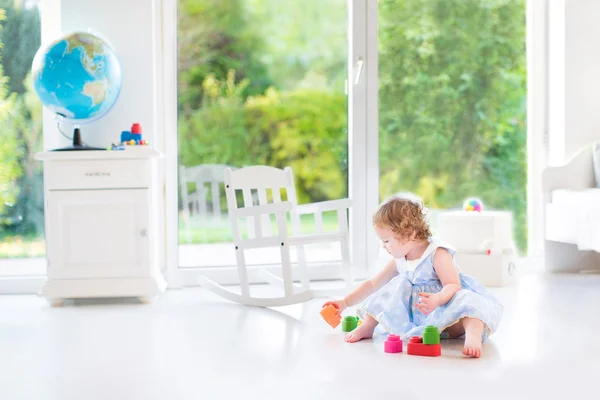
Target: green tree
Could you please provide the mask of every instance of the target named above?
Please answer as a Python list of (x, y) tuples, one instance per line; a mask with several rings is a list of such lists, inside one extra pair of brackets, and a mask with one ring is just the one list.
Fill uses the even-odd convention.
[(37, 7), (26, 7), (26, 0), (0, 0), (0, 9), (6, 10), (6, 20), (0, 35), (0, 42), (4, 43), (3, 56), (2, 62), (6, 76), (10, 77), (9, 84), (9, 92), (21, 94), (26, 91), (24, 84), (25, 78), (31, 69), (31, 65), (36, 51), (40, 46), (41, 42), (41, 26), (39, 13)]
[(345, 80), (347, 76), (348, 24), (347, 0), (295, 1), (245, 0), (252, 17), (251, 21), (265, 42), (263, 58), (276, 87), (280, 90), (292, 90), (302, 86), (321, 89), (333, 89), (343, 92)]
[(236, 82), (234, 71), (230, 71), (226, 79), (222, 81), (211, 75), (206, 78), (202, 86), (206, 98), (199, 109), (179, 117), (179, 134), (180, 164), (190, 166), (204, 164), (224, 164), (239, 166), (250, 164), (260, 151), (260, 144), (248, 135), (244, 105), (243, 92), (249, 84), (247, 80)]
[(522, 248), (525, 244), (525, 114), (526, 83), (525, 58), (525, 0), (379, 0), (380, 18), (380, 137), (381, 195), (385, 196), (402, 189), (418, 192), (431, 207), (457, 207), (469, 195), (480, 195), (489, 207), (509, 208), (515, 211), (517, 222), (517, 236)]
[(253, 30), (248, 22), (249, 17), (243, 0), (179, 0), (178, 35), (178, 61), (179, 85), (178, 92), (180, 109), (186, 111), (198, 108), (203, 100), (202, 82), (211, 74), (219, 80), (226, 80), (228, 71), (235, 70), (240, 79), (248, 78), (250, 83), (244, 90), (244, 96), (262, 93), (271, 83), (266, 68), (260, 59), (263, 49), (262, 38)]
[[(8, 80), (3, 71), (2, 64), (0, 63), (0, 227), (10, 222), (6, 216), (7, 208), (13, 207), (19, 192), (17, 181), (22, 172), (19, 163), (20, 151), (16, 133), (11, 123), (11, 118), (15, 105), (15, 95), (8, 95)], [(5, 19), (5, 13), (3, 9), (0, 9), (0, 32), (2, 28), (1, 24)], [(2, 57), (2, 42), (0, 42), (0, 62)]]
[(10, 126), (16, 136), (19, 146), (19, 163), (21, 174), (17, 181), (19, 192), (15, 206), (12, 211), (12, 219), (19, 222), (13, 229), (14, 233), (29, 235), (43, 235), (44, 223), (43, 185), (42, 163), (34, 159), (35, 153), (42, 151), (43, 144), (42, 127), (42, 107), (33, 89), (29, 74), (24, 81), (26, 92), (16, 98), (15, 106), (10, 118)]
[(10, 207), (4, 209), (4, 223), (12, 234), (28, 234), (39, 235), (43, 230), (43, 213), (42, 172), (41, 163), (33, 159), (34, 153), (42, 149), (42, 112), (41, 105), (33, 91), (30, 80), (29, 73), (34, 55), (40, 45), (40, 20), (37, 8), (22, 0), (0, 0), (0, 8), (6, 8), (6, 21), (0, 33), (0, 41), (4, 42), (3, 55), (0, 65), (4, 66), (8, 79), (8, 88), (12, 93), (9, 113), (5, 113), (2, 125), (4, 155), (0, 158), (2, 165), (11, 165), (10, 183), (16, 187), (11, 193)]

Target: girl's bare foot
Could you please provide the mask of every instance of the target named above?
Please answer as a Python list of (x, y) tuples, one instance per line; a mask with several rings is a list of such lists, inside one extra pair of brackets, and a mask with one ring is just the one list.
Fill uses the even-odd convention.
[(361, 325), (346, 335), (344, 339), (346, 342), (353, 343), (358, 341), (362, 339), (367, 339), (372, 337), (375, 328), (378, 323), (375, 319), (370, 316), (367, 316)]
[(478, 319), (472, 318), (464, 318), (462, 322), (465, 329), (465, 342), (463, 352), (464, 355), (470, 357), (479, 358), (481, 355), (482, 340), (482, 336), (484, 325), (482, 321)]

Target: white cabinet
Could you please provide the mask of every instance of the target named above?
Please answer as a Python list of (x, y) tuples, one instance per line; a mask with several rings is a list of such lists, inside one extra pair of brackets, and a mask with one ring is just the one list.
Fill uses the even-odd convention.
[(143, 277), (146, 273), (147, 266), (149, 262), (148, 213), (148, 189), (134, 189), (132, 190), (98, 190), (50, 191), (47, 199), (49, 218), (52, 264), (47, 276), (51, 279), (72, 279), (124, 277)]
[(87, 151), (38, 153), (35, 158), (44, 161), (44, 180), (46, 207), (46, 233), (48, 266), (47, 281), (41, 292), (52, 304), (68, 298), (111, 297), (139, 297), (148, 301), (165, 288), (166, 284), (159, 270), (158, 255), (158, 201), (156, 160), (161, 154), (151, 149), (133, 149), (122, 151)]

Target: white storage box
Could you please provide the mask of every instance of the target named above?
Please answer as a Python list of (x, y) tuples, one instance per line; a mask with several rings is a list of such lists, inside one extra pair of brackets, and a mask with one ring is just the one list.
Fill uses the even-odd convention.
[(501, 286), (509, 284), (515, 279), (516, 273), (512, 215), (511, 211), (487, 211), (483, 212), (465, 211), (450, 211), (441, 213), (438, 218), (438, 228), (436, 234), (438, 238), (452, 246), (457, 250), (455, 261), (462, 272), (475, 278), (487, 286)]
[(452, 245), (460, 252), (484, 252), (490, 249), (498, 251), (514, 248), (512, 231), (513, 233), (512, 213), (508, 211), (486, 211), (482, 212), (468, 211), (451, 211), (441, 213), (438, 218), (438, 223), (437, 236), (442, 240)]
[(456, 252), (455, 261), (461, 272), (475, 278), (485, 285), (490, 287), (507, 285), (513, 282), (516, 278), (517, 274), (514, 251), (510, 249), (505, 249), (502, 251), (491, 251), (488, 256), (487, 252), (483, 253)]

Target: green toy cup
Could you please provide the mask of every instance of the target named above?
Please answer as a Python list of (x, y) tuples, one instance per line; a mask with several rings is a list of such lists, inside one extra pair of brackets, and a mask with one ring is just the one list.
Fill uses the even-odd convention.
[(354, 330), (358, 326), (359, 318), (360, 317), (354, 316), (347, 316), (343, 318), (342, 323), (342, 331), (345, 332), (350, 332)]
[(435, 326), (429, 325), (427, 326), (426, 326), (423, 332), (422, 339), (423, 344), (427, 345), (431, 345), (440, 344), (440, 334), (437, 327)]

